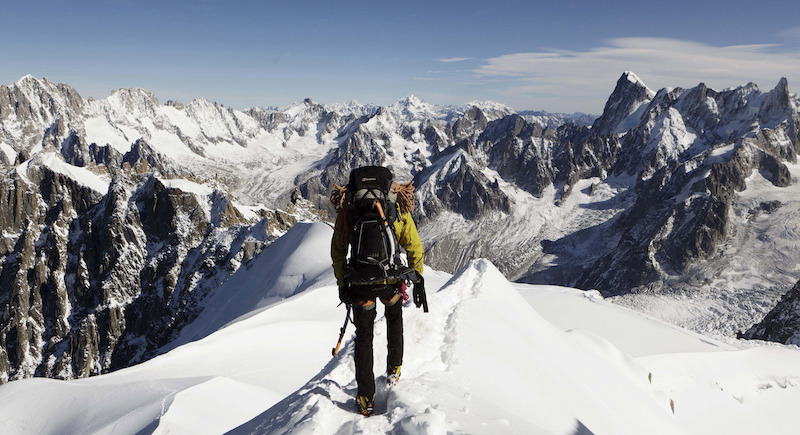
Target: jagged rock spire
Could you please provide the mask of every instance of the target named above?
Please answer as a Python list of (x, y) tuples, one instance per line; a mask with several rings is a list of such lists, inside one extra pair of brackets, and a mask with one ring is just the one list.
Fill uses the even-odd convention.
[(650, 89), (632, 72), (626, 70), (619, 79), (613, 92), (607, 101), (603, 113), (594, 123), (592, 129), (597, 134), (604, 134), (615, 133), (620, 124), (630, 115), (643, 103), (652, 99), (656, 94)]

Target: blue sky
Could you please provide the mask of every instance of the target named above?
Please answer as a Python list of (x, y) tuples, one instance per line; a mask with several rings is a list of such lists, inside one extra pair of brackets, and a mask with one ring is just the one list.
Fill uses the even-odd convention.
[(673, 1), (669, 2), (527, 1), (364, 1), (250, 2), (234, 0), (88, 1), (67, 2), (46, 0), (3, 5), (3, 35), (0, 39), (0, 84), (11, 84), (27, 73), (72, 85), (84, 97), (104, 98), (115, 88), (143, 87), (154, 92), (161, 101), (202, 97), (233, 107), (284, 106), (307, 97), (322, 103), (352, 100), (388, 105), (411, 93), (432, 104), (461, 104), (474, 100), (494, 100), (518, 109), (599, 113), (621, 73), (630, 69), (651, 88), (696, 86), (700, 81), (717, 90), (753, 81), (764, 90), (772, 89), (781, 77), (788, 77), (791, 91), (800, 77), (800, 1)]

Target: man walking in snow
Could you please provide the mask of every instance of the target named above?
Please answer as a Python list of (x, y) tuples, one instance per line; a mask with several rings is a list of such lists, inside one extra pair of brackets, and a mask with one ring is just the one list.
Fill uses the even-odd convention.
[[(337, 218), (331, 245), (331, 256), (341, 302), (352, 305), (356, 332), (354, 357), (358, 390), (356, 401), (358, 411), (367, 417), (373, 413), (375, 390), (373, 367), (373, 329), (376, 316), (376, 298), (385, 306), (388, 348), (386, 376), (388, 384), (393, 385), (399, 379), (403, 356), (403, 332), (402, 307), (405, 278), (417, 282), (414, 289), (416, 301), (419, 292), (424, 292), (421, 283), (424, 255), (421, 241), (411, 214), (414, 206), (413, 183), (403, 185), (392, 182), (392, 175), (388, 168), (369, 166), (352, 170), (348, 186), (335, 186), (330, 198), (337, 209)], [(405, 249), (409, 268), (401, 264), (397, 243)]]

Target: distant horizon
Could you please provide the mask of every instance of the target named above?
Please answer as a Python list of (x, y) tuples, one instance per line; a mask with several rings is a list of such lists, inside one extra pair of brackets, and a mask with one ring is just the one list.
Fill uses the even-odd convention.
[(490, 100), (478, 100), (474, 99), (458, 104), (441, 104), (431, 103), (413, 93), (404, 96), (388, 104), (380, 104), (372, 102), (366, 102), (353, 98), (342, 101), (333, 101), (327, 102), (319, 101), (312, 97), (305, 97), (298, 100), (282, 106), (272, 105), (268, 105), (237, 107), (220, 102), (203, 96), (198, 96), (184, 100), (168, 98), (161, 98), (154, 92), (146, 88), (138, 87), (129, 88), (119, 87), (110, 90), (108, 94), (104, 97), (86, 96), (78, 89), (67, 82), (52, 80), (48, 77), (37, 77), (32, 74), (25, 74), (18, 79), (10, 83), (0, 83), (0, 86), (12, 86), (29, 76), (40, 81), (45, 79), (56, 85), (63, 84), (73, 87), (84, 100), (102, 100), (108, 98), (115, 92), (119, 90), (123, 90), (142, 89), (153, 93), (156, 97), (160, 105), (165, 105), (170, 101), (178, 102), (182, 104), (186, 104), (194, 100), (204, 100), (237, 110), (244, 111), (252, 108), (271, 109), (282, 109), (309, 99), (313, 102), (324, 106), (337, 105), (346, 105), (350, 103), (355, 102), (363, 106), (387, 107), (411, 97), (415, 97), (428, 104), (440, 107), (460, 107), (468, 105), (471, 103), (495, 103), (503, 105), (517, 112), (539, 112), (553, 114), (599, 116), (603, 113), (569, 112), (553, 112), (544, 110), (527, 108), (521, 109), (514, 108), (500, 101)]
[[(141, 89), (153, 93), (160, 104), (164, 105), (171, 101), (179, 102), (185, 104), (195, 100), (204, 100), (240, 111), (256, 108), (280, 110), (309, 99), (313, 102), (324, 106), (337, 105), (346, 105), (355, 102), (363, 106), (369, 106), (388, 107), (410, 97), (415, 97), (423, 102), (434, 106), (445, 107), (458, 107), (465, 106), (471, 103), (496, 103), (506, 106), (518, 113), (523, 112), (541, 112), (551, 114), (574, 115), (582, 115), (598, 117), (604, 113), (602, 109), (595, 113), (579, 111), (553, 111), (535, 108), (517, 108), (498, 100), (485, 100), (473, 99), (454, 104), (444, 104), (432, 103), (412, 92), (386, 104), (382, 104), (370, 101), (361, 101), (357, 98), (333, 101), (321, 101), (313, 97), (307, 96), (282, 105), (269, 104), (246, 106), (235, 106), (201, 95), (191, 97), (187, 99), (165, 98), (160, 97), (155, 91), (142, 87), (117, 87), (110, 89), (106, 95), (101, 97), (91, 95), (87, 96), (77, 88), (70, 83), (58, 80), (53, 80), (46, 76), (40, 77), (28, 73), (9, 83), (0, 83), (0, 86), (11, 86), (29, 76), (37, 80), (47, 80), (55, 84), (65, 84), (75, 89), (84, 100), (102, 100), (111, 96), (115, 91), (122, 90)], [(704, 83), (708, 88), (720, 91), (745, 86), (753, 82), (761, 92), (768, 92), (773, 89), (783, 77), (779, 77), (773, 85), (766, 87), (753, 81), (749, 81), (735, 86), (724, 88), (715, 88), (702, 81), (691, 87), (686, 87), (682, 89), (689, 89)], [(635, 71), (625, 71), (609, 86), (608, 97), (612, 94), (618, 80), (630, 72), (638, 77)], [(676, 88), (670, 86), (659, 88), (650, 87), (646, 81), (642, 80), (644, 85), (656, 92), (665, 88)], [(791, 95), (799, 95), (791, 92), (791, 81), (789, 87)]]
[(785, 76), (791, 84), (800, 80), (800, 3), (786, 0), (768, 0), (756, 9), (746, 0), (676, 0), (666, 5), (615, 0), (601, 3), (583, 0), (543, 3), (515, 0), (494, 4), (473, 0), (426, 2), (415, 0), (399, 3), (356, 0), (343, 4), (311, 0), (303, 5), (239, 0), (176, 0), (168, 2), (149, 0), (98, 0), (74, 3), (45, 0), (8, 4), (4, 9), (6, 38), (0, 39), (0, 83), (10, 83), (27, 74), (67, 83), (84, 96), (101, 99), (117, 88), (145, 88), (166, 100), (187, 101), (198, 96), (231, 107), (285, 106), (308, 97), (326, 103), (356, 100), (385, 106), (411, 93), (434, 105), (459, 105), (469, 101), (496, 101), (518, 110), (536, 110), (554, 113), (600, 113), (621, 72), (634, 71), (652, 90), (668, 87), (692, 88), (701, 82), (714, 89), (725, 89), (755, 82), (765, 91)]

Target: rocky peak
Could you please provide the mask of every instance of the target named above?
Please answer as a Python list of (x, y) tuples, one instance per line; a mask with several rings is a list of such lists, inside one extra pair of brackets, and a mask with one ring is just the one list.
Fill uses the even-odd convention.
[(321, 105), (315, 102), (310, 98), (305, 98), (302, 102), (294, 103), (281, 111), (289, 118), (292, 119), (314, 117), (326, 111), (326, 109)]
[(510, 136), (516, 137), (523, 136), (540, 135), (543, 129), (536, 124), (531, 124), (525, 121), (524, 117), (514, 114), (488, 123), (484, 131), (480, 136), (479, 141), (483, 141), (494, 142), (505, 137)]
[(152, 92), (138, 88), (130, 89), (118, 89), (112, 92), (111, 96), (106, 100), (112, 105), (124, 112), (132, 115), (136, 118), (155, 118), (155, 113), (156, 109), (159, 105), (159, 101)]
[(124, 168), (140, 174), (151, 172), (156, 170), (163, 175), (169, 177), (175, 177), (187, 175), (187, 172), (178, 165), (171, 159), (155, 150), (146, 140), (140, 138), (134, 143), (129, 151), (122, 156), (121, 163)]
[(401, 99), (395, 103), (395, 106), (399, 106), (407, 108), (417, 107), (421, 107), (427, 105), (427, 103), (425, 103), (419, 98), (415, 94), (411, 94)]
[(337, 103), (325, 104), (326, 109), (332, 112), (336, 112), (344, 116), (352, 115), (358, 117), (369, 115), (378, 110), (379, 106), (372, 104), (363, 104), (354, 99), (344, 103)]
[(776, 87), (767, 94), (759, 109), (759, 119), (764, 124), (774, 124), (783, 120), (791, 113), (791, 98), (789, 92), (787, 78), (782, 77)]
[(388, 107), (388, 111), (407, 121), (416, 120), (420, 120), (426, 118), (437, 118), (436, 114), (437, 110), (431, 105), (423, 101), (414, 95), (412, 94), (402, 99)]
[(490, 120), (501, 118), (508, 115), (516, 113), (516, 111), (506, 105), (492, 101), (471, 101), (465, 105), (465, 113), (473, 108), (480, 109), (486, 117)]
[(467, 219), (476, 219), (495, 211), (501, 211), (507, 214), (510, 210), (510, 198), (494, 183), (490, 182), (482, 172), (482, 168), (468, 155), (463, 150), (457, 149), (451, 154), (443, 157), (447, 161), (440, 167), (432, 167), (419, 174), (415, 178), (415, 184), (422, 186), (418, 198), (422, 206), (420, 221), (424, 223), (434, 218), (443, 211), (453, 211), (460, 214)]
[[(683, 116), (692, 127), (699, 132), (712, 129), (716, 127), (720, 120), (720, 115), (716, 99), (720, 93), (707, 87), (704, 82), (699, 85), (683, 93), (679, 98), (675, 106), (683, 115)], [(712, 137), (708, 140), (714, 140)]]
[(655, 95), (636, 75), (631, 72), (624, 72), (617, 82), (616, 87), (607, 101), (603, 113), (594, 123), (592, 128), (595, 133), (599, 135), (614, 133), (620, 133), (620, 127), (623, 126), (630, 128), (636, 124), (632, 125), (634, 120), (627, 119), (632, 115), (645, 103), (653, 99)]
[(476, 106), (472, 106), (467, 109), (463, 116), (456, 120), (456, 122), (452, 124), (451, 133), (455, 141), (457, 142), (466, 138), (474, 134), (480, 134), (486, 127), (489, 121), (482, 110)]
[(173, 107), (178, 110), (183, 110), (185, 109), (185, 105), (181, 102), (177, 100), (169, 100), (164, 104), (169, 107)]
[(31, 83), (38, 82), (38, 78), (37, 80), (32, 74), (27, 74), (25, 75), (15, 82), (15, 85), (20, 86), (24, 86)]
[(78, 124), (83, 112), (84, 101), (74, 89), (64, 84), (55, 85), (45, 78), (40, 81), (29, 74), (19, 80), (12, 86), (0, 86), (0, 140), (10, 145), (17, 151), (28, 149), (41, 143), (45, 130), (49, 129), (50, 133), (59, 132), (60, 137), (54, 139), (60, 140), (70, 129), (74, 128), (73, 124)]

